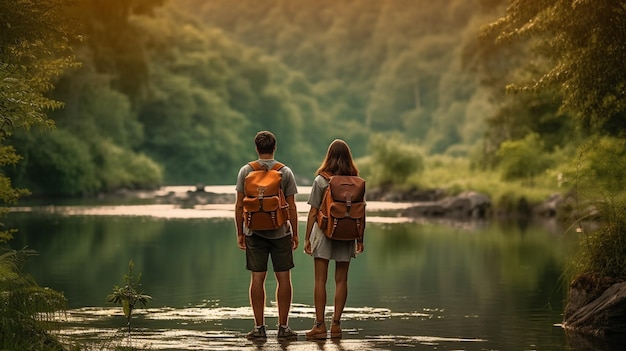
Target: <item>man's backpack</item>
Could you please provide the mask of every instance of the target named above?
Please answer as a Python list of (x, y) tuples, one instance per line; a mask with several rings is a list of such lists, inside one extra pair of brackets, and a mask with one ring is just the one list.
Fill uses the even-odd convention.
[(331, 175), (321, 171), (320, 175), (328, 180), (329, 184), (324, 193), (322, 202), (319, 209), (317, 221), (319, 226), (328, 238), (339, 240), (362, 240), (365, 228), (365, 180), (357, 176), (353, 176)]
[(258, 161), (254, 161), (249, 163), (253, 170), (246, 177), (244, 183), (244, 191), (245, 195), (243, 200), (244, 220), (245, 226), (251, 230), (271, 230), (276, 229), (284, 225), (289, 218), (288, 205), (281, 187), (282, 174), (279, 170), (285, 166), (278, 161), (271, 169), (268, 169)]

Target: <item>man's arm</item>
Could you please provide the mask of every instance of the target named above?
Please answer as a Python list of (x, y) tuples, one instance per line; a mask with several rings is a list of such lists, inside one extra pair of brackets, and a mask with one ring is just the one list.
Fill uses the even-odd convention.
[(288, 210), (289, 212), (289, 220), (291, 225), (292, 235), (292, 249), (296, 250), (299, 244), (298, 231), (298, 215), (295, 200), (295, 195), (286, 196), (286, 200), (289, 206)]
[(238, 191), (237, 194), (235, 208), (235, 219), (237, 234), (237, 239), (238, 247), (243, 250), (247, 249), (246, 248), (243, 221), (243, 205), (244, 193)]

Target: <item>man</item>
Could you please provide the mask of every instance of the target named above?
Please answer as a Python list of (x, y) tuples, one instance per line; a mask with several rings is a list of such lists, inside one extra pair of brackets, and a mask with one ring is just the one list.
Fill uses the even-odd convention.
[[(292, 297), (292, 287), (290, 271), (294, 266), (293, 259), (293, 250), (297, 249), (299, 243), (298, 234), (297, 211), (295, 201), (297, 187), (294, 175), (290, 168), (285, 166), (278, 171), (282, 173), (281, 186), (288, 206), (289, 220), (277, 229), (252, 231), (244, 225), (244, 212), (245, 182), (246, 176), (254, 169), (247, 163), (239, 170), (236, 186), (237, 195), (235, 209), (235, 217), (237, 233), (237, 240), (239, 248), (246, 251), (246, 268), (251, 271), (251, 282), (249, 291), (251, 306), (254, 314), (255, 328), (245, 336), (250, 339), (266, 338), (266, 330), (264, 317), (265, 299), (265, 282), (269, 257), (271, 257), (277, 283), (276, 296), (278, 307), (279, 322), (277, 339), (297, 339), (297, 334), (288, 327), (288, 318)], [(270, 170), (277, 162), (274, 158), (276, 147), (276, 138), (271, 132), (263, 131), (257, 133), (254, 140), (259, 163)]]

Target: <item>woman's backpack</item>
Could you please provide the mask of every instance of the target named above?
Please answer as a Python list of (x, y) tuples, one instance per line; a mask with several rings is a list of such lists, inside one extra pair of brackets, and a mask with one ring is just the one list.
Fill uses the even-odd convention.
[(260, 230), (272, 230), (277, 229), (286, 223), (289, 218), (288, 205), (281, 187), (282, 174), (279, 170), (285, 166), (278, 161), (271, 169), (268, 169), (258, 161), (248, 163), (253, 169), (246, 177), (244, 183), (244, 191), (245, 195), (243, 200), (244, 220), (246, 227), (253, 231)]
[(331, 175), (321, 171), (320, 175), (327, 179), (329, 183), (324, 193), (322, 202), (319, 209), (317, 221), (319, 226), (328, 238), (336, 240), (362, 240), (364, 234), (366, 213), (365, 209), (366, 205), (365, 196), (365, 179), (356, 176)]

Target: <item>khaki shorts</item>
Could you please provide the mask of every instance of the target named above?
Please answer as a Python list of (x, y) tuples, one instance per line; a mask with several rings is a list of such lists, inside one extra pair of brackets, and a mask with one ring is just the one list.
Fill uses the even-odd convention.
[(273, 268), (274, 272), (281, 272), (288, 271), (294, 267), (292, 245), (291, 234), (278, 239), (268, 239), (255, 234), (246, 237), (246, 268), (253, 272), (266, 272), (268, 267), (268, 258), (271, 256)]

